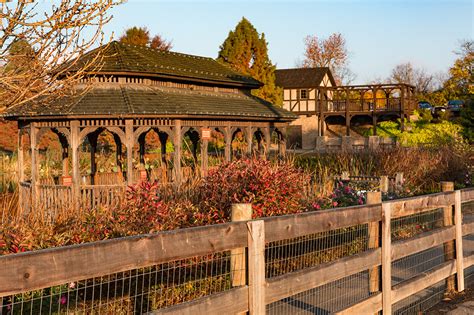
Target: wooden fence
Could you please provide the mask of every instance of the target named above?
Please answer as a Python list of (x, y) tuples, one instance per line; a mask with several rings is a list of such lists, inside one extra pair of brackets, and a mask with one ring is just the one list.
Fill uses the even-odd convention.
[[(235, 251), (247, 247), (244, 272), (247, 280), (231, 288), (186, 302), (164, 308), (149, 310), (150, 314), (216, 314), (222, 312), (233, 314), (248, 311), (252, 314), (264, 314), (266, 306), (301, 293), (367, 270), (373, 291), (368, 298), (338, 310), (337, 314), (373, 314), (381, 310), (386, 314), (392, 314), (392, 305), (444, 279), (456, 276), (458, 291), (464, 291), (464, 270), (474, 264), (474, 251), (463, 257), (463, 236), (474, 234), (474, 221), (462, 220), (461, 204), (474, 201), (474, 189), (464, 189), (380, 203), (380, 197), (368, 201), (373, 204), (246, 221), (170, 231), (91, 243), (4, 256), (0, 257), (0, 297), (4, 297), (58, 285), (166, 263), (172, 261), (208, 255), (224, 251)], [(352, 227), (363, 224), (368, 225), (368, 239), (372, 246), (358, 252), (272, 277), (266, 276), (266, 267), (269, 259), (268, 250), (269, 244)], [(429, 271), (392, 286), (392, 261), (441, 245), (453, 243), (455, 255)], [(393, 240), (391, 228), (393, 220), (422, 214), (442, 207), (445, 214), (444, 225), (402, 240)]]

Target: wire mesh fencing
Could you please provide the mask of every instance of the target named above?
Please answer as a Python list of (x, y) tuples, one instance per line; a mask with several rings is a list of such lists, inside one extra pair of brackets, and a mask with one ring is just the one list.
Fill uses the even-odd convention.
[(236, 283), (246, 282), (238, 277), (245, 277), (245, 265), (236, 263), (245, 259), (245, 253), (232, 251), (226, 251), (208, 255), (173, 261), (144, 268), (130, 270), (94, 278), (70, 282), (55, 286), (3, 297), (2, 301), (1, 314), (141, 314), (193, 300), (232, 289)]

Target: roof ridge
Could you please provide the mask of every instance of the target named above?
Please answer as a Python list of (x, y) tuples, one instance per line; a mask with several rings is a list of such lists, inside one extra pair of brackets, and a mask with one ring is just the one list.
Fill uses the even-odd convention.
[(147, 46), (128, 44), (122, 43), (118, 41), (113, 41), (120, 45), (124, 46), (128, 46), (132, 48), (139, 49), (145, 49), (149, 50), (163, 54), (174, 55), (182, 56), (195, 59), (214, 60), (213, 58), (204, 56), (187, 54), (179, 52), (163, 50)]

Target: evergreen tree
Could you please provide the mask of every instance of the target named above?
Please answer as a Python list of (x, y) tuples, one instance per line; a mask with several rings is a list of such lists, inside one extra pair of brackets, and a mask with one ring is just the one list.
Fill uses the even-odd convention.
[(252, 94), (268, 101), (273, 104), (282, 105), (282, 89), (275, 84), (275, 67), (269, 58), (267, 44), (263, 33), (260, 35), (252, 24), (247, 19), (243, 18), (237, 25), (234, 31), (230, 31), (228, 36), (220, 47), (220, 51), (218, 57), (218, 61), (228, 65), (233, 69), (243, 74), (250, 76), (264, 84), (261, 88), (252, 91)]

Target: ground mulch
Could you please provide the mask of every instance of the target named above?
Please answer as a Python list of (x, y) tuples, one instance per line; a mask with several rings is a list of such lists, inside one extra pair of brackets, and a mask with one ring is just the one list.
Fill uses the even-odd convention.
[(446, 296), (442, 301), (430, 309), (423, 314), (438, 315), (446, 314), (453, 315), (470, 314), (474, 314), (474, 309), (472, 309), (474, 302), (474, 287), (465, 288), (464, 292), (451, 294)]

